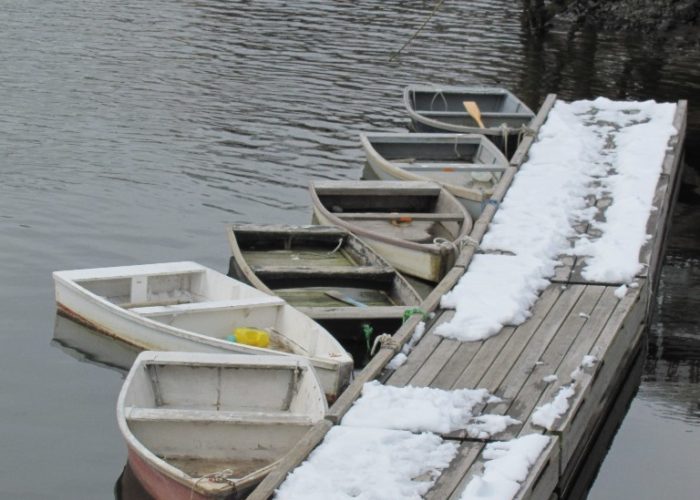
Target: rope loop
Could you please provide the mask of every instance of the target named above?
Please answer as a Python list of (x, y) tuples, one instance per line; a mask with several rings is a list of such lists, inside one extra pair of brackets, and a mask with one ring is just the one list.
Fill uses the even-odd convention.
[(373, 356), (377, 350), (377, 347), (384, 348), (386, 347), (389, 348), (395, 352), (398, 351), (399, 347), (398, 343), (396, 342), (390, 334), (384, 333), (375, 338), (370, 353), (371, 356)]

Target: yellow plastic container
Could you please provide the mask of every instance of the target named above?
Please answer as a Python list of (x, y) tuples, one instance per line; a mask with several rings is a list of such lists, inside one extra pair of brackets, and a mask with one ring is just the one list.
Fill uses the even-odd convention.
[(252, 346), (264, 348), (268, 347), (270, 343), (269, 333), (261, 329), (246, 327), (239, 327), (234, 329), (233, 335), (229, 336), (229, 340), (239, 343)]

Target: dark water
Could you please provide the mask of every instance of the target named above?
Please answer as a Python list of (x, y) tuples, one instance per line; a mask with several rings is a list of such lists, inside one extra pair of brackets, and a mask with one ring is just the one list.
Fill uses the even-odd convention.
[[(123, 374), (103, 366), (100, 354), (87, 356), (55, 341), (52, 270), (190, 259), (225, 271), (228, 255), (223, 224), (235, 222), (308, 223), (311, 214), (306, 187), (311, 178), (360, 178), (363, 158), (356, 135), (361, 130), (402, 130), (407, 122), (401, 106), (401, 90), (406, 83), (481, 83), (506, 85), (536, 108), (548, 91), (567, 99), (603, 95), (616, 98), (691, 99), (690, 181), (697, 175), (700, 87), (700, 50), (633, 36), (558, 32), (539, 40), (522, 30), (519, 2), (448, 2), (394, 63), (388, 60), (432, 10), (432, 3), (416, 1), (202, 1), (155, 0), (32, 2), (5, 0), (0, 11), (0, 319), (0, 498), (110, 498), (127, 456), (115, 423), (114, 408)], [(593, 485), (591, 498), (696, 498), (700, 485), (695, 465), (700, 458), (698, 288), (700, 281), (697, 240), (698, 192), (687, 183), (677, 226), (684, 229), (664, 271), (659, 321), (654, 324), (642, 384)]]

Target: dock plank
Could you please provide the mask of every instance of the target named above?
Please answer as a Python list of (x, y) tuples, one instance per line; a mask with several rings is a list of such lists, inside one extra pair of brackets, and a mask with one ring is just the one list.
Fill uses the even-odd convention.
[[(525, 377), (519, 392), (510, 402), (506, 414), (524, 423), (528, 422), (538, 400), (540, 396), (550, 384), (544, 381), (544, 377), (555, 373), (558, 367), (563, 361), (569, 349), (581, 332), (603, 293), (605, 287), (586, 286), (575, 305), (568, 314), (565, 320), (543, 352), (538, 361), (529, 374)], [(513, 425), (497, 437), (503, 439), (511, 439), (518, 434), (522, 425)], [(536, 429), (529, 432), (541, 432), (543, 429)]]
[(620, 368), (632, 354), (643, 331), (646, 310), (643, 298), (645, 294), (646, 282), (638, 289), (633, 289), (617, 303), (616, 307), (592, 348), (591, 352), (598, 360), (593, 369), (585, 370), (576, 385), (576, 391), (570, 402), (569, 411), (556, 422), (552, 430), (562, 436), (562, 470), (566, 468), (568, 462), (574, 454), (577, 446), (604, 404), (605, 393), (616, 379)]
[(400, 386), (407, 385), (414, 376), (428, 359), (436, 348), (443, 342), (444, 338), (433, 334), (434, 330), (439, 323), (443, 321), (449, 321), (455, 314), (455, 310), (446, 310), (438, 315), (433, 323), (429, 325), (427, 330), (422, 338), (412, 351), (406, 362), (395, 371), (387, 380), (387, 385)]
[[(453, 385), (451, 389), (474, 388), (485, 388), (493, 392), (505, 376), (510, 366), (514, 363), (530, 337), (537, 329), (544, 320), (554, 304), (561, 294), (561, 287), (557, 285), (545, 289), (536, 304), (532, 316), (524, 323), (515, 328), (507, 329), (496, 335), (485, 340), (478, 356), (473, 359)], [(499, 363), (494, 364), (497, 358)]]

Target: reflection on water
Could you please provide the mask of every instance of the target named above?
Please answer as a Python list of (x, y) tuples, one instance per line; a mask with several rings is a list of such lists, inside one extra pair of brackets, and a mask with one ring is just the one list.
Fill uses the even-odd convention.
[[(403, 131), (408, 121), (401, 104), (401, 88), (410, 83), (458, 84), (470, 82), (505, 85), (535, 110), (549, 91), (569, 99), (595, 96), (690, 100), (689, 172), (698, 172), (700, 113), (700, 48), (674, 49), (673, 43), (638, 36), (558, 30), (539, 38), (522, 27), (521, 3), (490, 0), (445, 3), (430, 22), (393, 63), (388, 59), (430, 14), (433, 2), (361, 0), (350, 2), (260, 0), (255, 2), (153, 0), (33, 2), (6, 0), (0, 13), (0, 150), (2, 154), (0, 193), (0, 332), (2, 373), (16, 374), (0, 383), (0, 414), (3, 418), (0, 448), (0, 498), (42, 498), (48, 490), (56, 497), (101, 498), (114, 484), (114, 475), (124, 464), (124, 450), (112, 416), (121, 375), (86, 363), (75, 363), (48, 343), (55, 320), (50, 274), (54, 270), (194, 259), (224, 272), (229, 258), (223, 224), (243, 222), (308, 223), (311, 214), (307, 189), (308, 180), (360, 178), (363, 158), (356, 134), (361, 131)], [(667, 315), (652, 333), (655, 380), (644, 380), (639, 394), (660, 399), (688, 426), (696, 426), (692, 401), (698, 367), (682, 356), (694, 349), (692, 338), (700, 310), (684, 309), (685, 324)], [(664, 292), (676, 297), (698, 285), (697, 264), (692, 272)], [(629, 435), (624, 442), (639, 443), (645, 436)], [(697, 225), (697, 205), (688, 220)], [(668, 495), (673, 496), (675, 484), (668, 482)], [(90, 355), (101, 364), (105, 354)], [(659, 414), (658, 425), (671, 418)]]
[(658, 408), (659, 416), (663, 419), (679, 419), (693, 425), (700, 425), (700, 328), (698, 320), (700, 316), (700, 295), (694, 292), (700, 283), (700, 255), (676, 250), (670, 249), (662, 272), (659, 292), (657, 314), (650, 333), (649, 342), (649, 355), (644, 374), (644, 383), (640, 394), (642, 398), (659, 402)]
[(114, 496), (115, 500), (153, 500), (153, 498), (143, 487), (127, 462), (121, 474), (114, 485)]
[(54, 336), (51, 343), (78, 361), (92, 363), (102, 367), (113, 369), (125, 375), (140, 351), (116, 338), (110, 337), (90, 329), (62, 315), (57, 313), (55, 320)]

